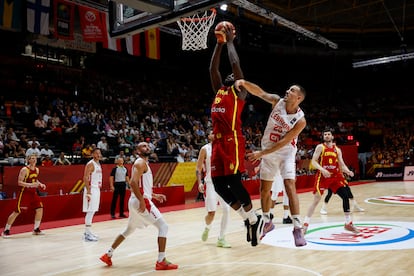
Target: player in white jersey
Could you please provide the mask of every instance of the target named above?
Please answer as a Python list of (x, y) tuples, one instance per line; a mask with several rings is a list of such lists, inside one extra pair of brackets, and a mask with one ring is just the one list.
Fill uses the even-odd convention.
[(84, 241), (97, 241), (98, 237), (91, 232), (92, 221), (95, 213), (98, 211), (100, 202), (100, 190), (102, 186), (102, 169), (100, 164), (100, 160), (102, 157), (101, 152), (99, 148), (95, 148), (92, 152), (93, 159), (88, 162), (85, 167), (84, 172), (83, 180), (85, 185), (84, 189), (83, 198), (83, 212), (86, 212), (85, 219), (85, 224)]
[(148, 159), (152, 152), (147, 142), (142, 142), (137, 145), (137, 150), (139, 157), (135, 161), (132, 168), (132, 172), (130, 181), (131, 195), (128, 203), (129, 213), (128, 224), (125, 230), (118, 235), (107, 252), (100, 257), (100, 260), (107, 264), (108, 266), (112, 266), (112, 256), (115, 249), (131, 234), (138, 228), (143, 228), (151, 224), (155, 226), (158, 230), (158, 259), (155, 265), (155, 270), (170, 270), (177, 269), (178, 265), (172, 263), (167, 261), (165, 253), (168, 229), (168, 226), (159, 210), (152, 201), (153, 198), (162, 203), (166, 200), (166, 196), (162, 194), (157, 194), (153, 193), (153, 177), (151, 169), (148, 163)]
[(276, 174), (280, 173), (284, 181), (285, 189), (289, 199), (289, 205), (292, 216), (294, 227), (293, 234), (296, 246), (303, 246), (307, 244), (302, 232), (302, 224), (300, 218), (299, 200), (296, 191), (295, 183), (296, 177), (296, 168), (295, 157), (297, 150), (297, 138), (306, 125), (306, 120), (304, 114), (299, 105), (304, 99), (306, 95), (304, 88), (297, 84), (290, 86), (283, 98), (275, 94), (271, 94), (266, 92), (257, 85), (248, 81), (241, 79), (236, 81), (235, 85), (237, 89), (245, 88), (250, 93), (272, 104), (272, 110), (269, 116), (268, 120), (261, 143), (261, 150), (247, 154), (249, 161), (257, 161), (261, 159), (260, 167), (261, 189), (261, 203), (264, 219), (266, 223), (264, 231), (272, 228), (272, 223), (270, 220), (271, 188)]
[[(214, 219), (217, 208), (217, 204), (219, 203), (221, 207), (223, 212), (220, 226), (220, 232), (217, 243), (217, 247), (230, 248), (231, 246), (225, 239), (225, 233), (229, 222), (230, 208), (228, 204), (216, 193), (213, 182), (211, 178), (211, 160), (212, 146), (211, 142), (215, 135), (210, 130), (208, 137), (209, 141), (210, 142), (201, 147), (198, 157), (196, 168), (196, 172), (197, 180), (199, 185), (198, 188), (200, 192), (205, 194), (205, 205), (207, 212), (205, 219), (205, 228), (202, 235), (202, 241), (206, 241)], [(203, 185), (202, 176), (203, 168), (205, 173), (204, 178), (204, 183)]]

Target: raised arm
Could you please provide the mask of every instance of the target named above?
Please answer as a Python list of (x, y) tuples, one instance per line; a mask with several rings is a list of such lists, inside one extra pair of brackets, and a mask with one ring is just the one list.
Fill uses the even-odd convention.
[(219, 69), (220, 65), (220, 59), (223, 46), (223, 44), (221, 43), (217, 43), (214, 49), (213, 55), (210, 62), (210, 66), (209, 68), (210, 74), (210, 78), (213, 91), (215, 93), (223, 86), (221, 74)]

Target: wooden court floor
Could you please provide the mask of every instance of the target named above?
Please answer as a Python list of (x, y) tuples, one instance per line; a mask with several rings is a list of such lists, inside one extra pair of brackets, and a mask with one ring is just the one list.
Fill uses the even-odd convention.
[[(144, 229), (138, 229), (114, 252), (112, 268), (107, 267), (98, 259), (108, 248), (116, 236), (126, 225), (126, 219), (122, 219), (93, 223), (93, 231), (100, 236), (99, 242), (84, 242), (82, 238), (84, 226), (80, 225), (44, 230), (45, 236), (33, 236), (29, 233), (16, 234), (8, 239), (0, 239), (0, 276), (23, 275), (213, 275), (228, 276), (241, 275), (414, 275), (414, 238), (406, 234), (414, 232), (409, 224), (413, 222), (413, 204), (373, 204), (364, 201), (367, 199), (388, 196), (403, 195), (412, 199), (414, 192), (414, 182), (374, 182), (372, 183), (352, 186), (352, 190), (359, 203), (367, 211), (353, 214), (355, 225), (372, 222), (382, 225), (408, 224), (407, 230), (403, 227), (394, 231), (387, 231), (391, 234), (377, 245), (373, 243), (369, 246), (327, 246), (312, 250), (312, 242), (320, 239), (309, 234), (308, 246), (301, 248), (294, 248), (291, 232), (292, 226), (281, 224), (282, 210), (281, 204), (276, 206), (276, 229), (269, 234), (276, 234), (275, 239), (288, 246), (271, 245), (263, 243), (254, 248), (245, 241), (245, 229), (241, 220), (233, 211), (226, 239), (233, 245), (230, 249), (216, 248), (216, 244), (221, 213), (219, 208), (209, 238), (205, 243), (200, 239), (203, 228), (204, 208), (198, 208), (164, 213), (169, 229), (167, 248), (167, 258), (180, 266), (177, 271), (155, 271), (154, 266), (157, 255), (156, 228), (152, 226)], [(337, 225), (343, 223), (343, 215), (339, 198), (334, 196), (328, 206), (328, 215), (320, 215), (318, 207), (312, 219), (310, 231), (314, 225)], [(301, 215), (304, 216), (312, 198), (312, 193), (300, 193)], [(259, 201), (254, 199), (254, 207), (259, 208)], [(400, 242), (399, 236), (410, 237)], [(375, 235), (369, 235), (367, 240), (373, 239)], [(272, 241), (269, 235), (264, 238)]]

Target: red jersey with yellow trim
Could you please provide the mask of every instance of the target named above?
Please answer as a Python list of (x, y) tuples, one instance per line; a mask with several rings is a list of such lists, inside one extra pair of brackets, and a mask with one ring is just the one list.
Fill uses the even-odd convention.
[[(43, 208), (43, 204), (40, 198), (37, 193), (37, 189), (33, 187), (21, 187), (21, 189), (17, 199), (17, 202), (15, 211), (19, 213), (24, 212), (31, 209)], [(26, 168), (28, 171), (27, 175), (25, 177), (24, 182), (29, 183), (35, 183), (38, 179), (38, 172), (37, 168), (31, 169), (27, 166)]]
[(229, 87), (223, 86), (218, 91), (214, 100), (212, 104), (211, 110), (211, 114), (213, 129), (213, 133), (216, 135), (220, 134), (224, 136), (225, 135), (242, 135), (242, 125), (241, 116), (245, 103), (245, 101), (239, 98), (235, 90), (234, 86)]
[[(28, 170), (28, 174), (26, 176), (24, 180), (24, 182), (29, 183), (35, 183), (38, 179), (38, 174), (36, 166), (34, 169), (30, 169), (30, 167), (26, 166), (27, 170)], [(36, 193), (36, 189), (32, 188), (22, 187), (22, 192), (24, 189), (27, 193), (28, 192)]]
[(333, 193), (336, 193), (338, 189), (346, 185), (347, 183), (340, 169), (338, 159), (338, 148), (334, 144), (331, 148), (322, 143), (323, 148), (322, 152), (319, 158), (319, 164), (331, 173), (331, 176), (327, 178), (324, 177), (322, 173), (318, 170), (315, 178), (314, 193), (323, 194), (324, 189), (331, 189)]
[(338, 159), (338, 149), (335, 144), (331, 147), (326, 146), (328, 145), (322, 144), (323, 148), (321, 155), (319, 159), (319, 163), (322, 167), (330, 172), (334, 175), (335, 174), (340, 173), (340, 171)]
[(241, 116), (245, 103), (245, 101), (239, 98), (235, 90), (234, 86), (228, 87), (223, 86), (218, 91), (212, 105), (211, 114), (214, 138), (212, 144), (211, 167), (211, 177), (231, 175), (245, 172), (244, 162), (245, 152), (245, 139), (242, 133), (242, 125)]

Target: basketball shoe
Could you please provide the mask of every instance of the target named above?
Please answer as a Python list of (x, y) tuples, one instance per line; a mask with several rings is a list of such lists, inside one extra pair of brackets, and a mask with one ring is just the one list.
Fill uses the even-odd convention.
[(91, 242), (99, 241), (98, 240), (98, 238), (91, 233), (86, 233), (85, 231), (84, 236), (84, 241)]
[(205, 242), (208, 238), (209, 233), (209, 229), (206, 227), (203, 232), (201, 237), (202, 241), (203, 241)]
[(2, 233), (2, 237), (5, 238), (9, 238), (11, 236), (10, 231), (11, 230), (4, 230)]
[(348, 231), (350, 231), (357, 234), (361, 232), (357, 229), (358, 228), (354, 226), (352, 222), (349, 223), (347, 223), (344, 225), (344, 229)]
[(268, 221), (270, 222), (265, 223), (263, 228), (263, 232), (260, 238), (260, 240), (262, 240), (268, 232), (272, 231), (275, 227), (274, 223), (272, 221)]
[(355, 204), (353, 210), (355, 212), (364, 212), (365, 210), (359, 206), (360, 205)]
[(112, 266), (112, 262), (111, 257), (109, 257), (106, 253), (104, 254), (100, 257), (100, 259), (101, 261), (107, 264), (107, 266)]
[(252, 246), (256, 246), (259, 244), (260, 240), (261, 237), (263, 233), (264, 223), (263, 219), (261, 215), (257, 215), (257, 220), (255, 224), (250, 226), (251, 230), (251, 244)]
[(329, 214), (328, 213), (326, 209), (324, 208), (326, 207), (322, 207), (320, 211), (320, 214), (325, 215)]
[(245, 226), (247, 230), (246, 238), (247, 242), (251, 242), (251, 226), (248, 219), (247, 218), (244, 222)]
[(37, 228), (33, 230), (32, 235), (44, 235), (44, 231), (43, 233), (39, 228)]
[(304, 237), (303, 233), (303, 229), (301, 228), (294, 228), (293, 233), (295, 244), (296, 247), (305, 246), (307, 243)]
[(223, 238), (219, 239), (221, 238), (219, 238), (216, 245), (217, 245), (217, 247), (227, 248), (231, 248), (231, 245)]
[(292, 224), (293, 222), (291, 218), (290, 217), (289, 215), (287, 218), (283, 218), (283, 222), (282, 220), (283, 224)]
[(156, 270), (173, 270), (178, 268), (178, 265), (174, 264), (173, 264), (165, 259), (163, 261), (159, 262), (157, 260), (155, 267)]

